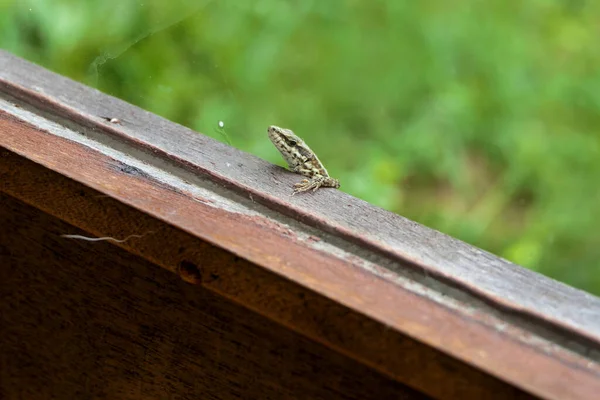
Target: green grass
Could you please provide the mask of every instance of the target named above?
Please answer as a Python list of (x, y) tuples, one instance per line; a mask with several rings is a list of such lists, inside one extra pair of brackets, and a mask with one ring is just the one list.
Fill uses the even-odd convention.
[(232, 145), (279, 164), (283, 162), (266, 137), (266, 126), (275, 124), (293, 129), (315, 149), (332, 175), (341, 179), (344, 191), (589, 292), (600, 294), (600, 135), (600, 53), (597, 49), (599, 2), (532, 1), (519, 3), (500, 0), (451, 2), (443, 1), (255, 1), (148, 0), (144, 2), (55, 0), (0, 1), (0, 47), (225, 142), (217, 123), (222, 120)]

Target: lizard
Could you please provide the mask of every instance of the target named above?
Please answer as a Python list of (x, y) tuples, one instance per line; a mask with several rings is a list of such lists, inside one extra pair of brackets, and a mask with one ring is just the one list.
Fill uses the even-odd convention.
[(267, 131), (269, 138), (273, 144), (281, 154), (287, 163), (289, 168), (292, 172), (300, 174), (307, 177), (295, 185), (292, 195), (312, 189), (314, 192), (321, 187), (325, 187), (340, 188), (340, 180), (330, 177), (327, 171), (317, 156), (304, 141), (291, 130), (274, 126), (270, 126)]

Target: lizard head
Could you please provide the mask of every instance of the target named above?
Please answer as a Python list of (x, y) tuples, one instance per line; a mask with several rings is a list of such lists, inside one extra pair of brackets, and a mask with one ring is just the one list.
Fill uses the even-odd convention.
[(277, 127), (279, 126), (270, 126), (268, 129), (268, 134), (271, 141), (277, 146), (277, 144), (284, 144), (288, 147), (295, 147), (303, 143), (299, 137), (294, 134), (294, 132), (288, 129)]

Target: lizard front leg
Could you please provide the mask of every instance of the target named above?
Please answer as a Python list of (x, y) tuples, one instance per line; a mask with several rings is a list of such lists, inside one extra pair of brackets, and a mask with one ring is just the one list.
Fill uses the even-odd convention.
[(310, 179), (304, 179), (300, 182), (295, 184), (294, 186), (294, 190), (292, 194), (294, 194), (307, 191), (313, 188), (313, 192), (317, 190), (318, 188), (322, 186), (323, 181), (323, 177), (316, 177), (309, 180)]
[(294, 185), (295, 188), (293, 194), (302, 192), (307, 191), (312, 189), (314, 192), (321, 187), (326, 187), (339, 188), (340, 186), (339, 180), (333, 178), (320, 176), (322, 177), (315, 177), (311, 179), (304, 179), (300, 182)]

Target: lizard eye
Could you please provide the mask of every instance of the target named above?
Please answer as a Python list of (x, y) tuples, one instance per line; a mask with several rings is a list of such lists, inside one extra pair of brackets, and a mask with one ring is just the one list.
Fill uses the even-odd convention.
[(298, 142), (292, 139), (288, 139), (287, 141), (289, 145), (295, 146), (297, 143)]

